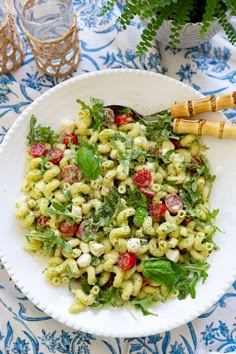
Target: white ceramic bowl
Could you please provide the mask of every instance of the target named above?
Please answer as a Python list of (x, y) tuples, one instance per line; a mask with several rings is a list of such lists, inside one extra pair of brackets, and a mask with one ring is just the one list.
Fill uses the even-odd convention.
[[(188, 86), (166, 76), (145, 71), (117, 69), (119, 70), (106, 70), (82, 75), (64, 82), (45, 93), (37, 99), (19, 116), (6, 136), (0, 150), (0, 241), (0, 254), (2, 261), (13, 280), (26, 296), (43, 311), (62, 323), (73, 328), (94, 334), (115, 337), (136, 337), (150, 335), (173, 329), (192, 320), (201, 314), (217, 301), (224, 293), (236, 277), (236, 268), (234, 259), (236, 246), (236, 202), (236, 169), (235, 164), (236, 140), (219, 140), (215, 138), (203, 138), (204, 143), (209, 146), (208, 156), (212, 171), (217, 176), (211, 198), (212, 208), (219, 208), (220, 212), (217, 221), (218, 226), (223, 231), (217, 234), (215, 239), (220, 249), (212, 254), (209, 259), (210, 266), (208, 279), (205, 284), (197, 284), (197, 299), (174, 300), (154, 306), (153, 310), (158, 312), (158, 316), (143, 316), (141, 312), (131, 309), (132, 313), (126, 308), (115, 309), (109, 308), (98, 310), (89, 309), (79, 314), (70, 314), (67, 309), (74, 300), (66, 288), (54, 287), (46, 282), (42, 273), (45, 264), (35, 257), (30, 256), (22, 247), (24, 230), (20, 227), (14, 216), (15, 201), (18, 199), (23, 181), (26, 143), (26, 136), (29, 126), (29, 118), (34, 113), (40, 124), (57, 128), (61, 120), (65, 118), (75, 118), (79, 109), (75, 99), (79, 98), (89, 103), (90, 97), (103, 99), (106, 104), (119, 104), (133, 107), (142, 113), (147, 112), (151, 113), (169, 107), (171, 103), (202, 97), (199, 93)], [(202, 115), (210, 120), (225, 120), (224, 116), (220, 113)]]

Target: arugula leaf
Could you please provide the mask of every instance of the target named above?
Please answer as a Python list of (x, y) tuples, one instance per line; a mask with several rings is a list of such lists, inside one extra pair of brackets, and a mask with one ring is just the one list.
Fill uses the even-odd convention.
[(220, 248), (219, 247), (215, 242), (213, 238), (216, 233), (217, 232), (221, 232), (221, 231), (216, 225), (212, 225), (211, 231), (207, 234), (204, 240), (206, 242), (212, 243), (214, 245), (214, 249), (216, 250)]
[(194, 171), (194, 175), (192, 175), (190, 180), (186, 182), (186, 185), (188, 192), (187, 192), (183, 190), (180, 191), (180, 195), (186, 208), (190, 209), (194, 209), (195, 204), (200, 204), (202, 201), (202, 195), (198, 190), (197, 185), (197, 181), (199, 177), (199, 176), (203, 175), (205, 179), (209, 181), (211, 185), (215, 180), (215, 176), (210, 174), (208, 163), (204, 155), (199, 156), (201, 162), (200, 166), (194, 159), (191, 163), (183, 163), (183, 167), (186, 169)]
[(185, 210), (192, 215), (192, 210), (193, 210), (196, 204), (201, 204), (202, 202), (202, 195), (196, 188), (196, 181), (194, 178), (186, 182), (186, 185), (188, 189), (188, 191), (181, 189), (179, 190), (179, 194), (183, 202)]
[(193, 299), (194, 298), (196, 297), (196, 292), (195, 288), (198, 281), (201, 277), (203, 284), (206, 280), (208, 275), (206, 271), (209, 267), (209, 264), (202, 262), (198, 262), (196, 263), (188, 263), (182, 264), (174, 263), (172, 264), (173, 268), (178, 275), (182, 273), (180, 272), (186, 271), (188, 272), (190, 276), (186, 277), (185, 276), (179, 277), (178, 281), (176, 281), (176, 287), (179, 291), (179, 295), (178, 298), (180, 299), (184, 299), (189, 293)]
[(78, 165), (84, 176), (90, 179), (96, 179), (100, 174), (100, 169), (99, 158), (92, 152), (87, 147), (83, 146), (84, 147), (79, 148), (76, 156)]
[(124, 300), (122, 300), (121, 295), (121, 291), (119, 288), (115, 288), (113, 285), (108, 288), (102, 288), (96, 298), (95, 302), (91, 305), (90, 304), (91, 307), (100, 308), (105, 306), (106, 305), (110, 305), (113, 307), (120, 307), (124, 305)]
[(153, 163), (153, 159), (155, 161), (158, 159), (162, 160), (165, 164), (166, 163), (170, 162), (169, 158), (172, 153), (174, 153), (175, 150), (170, 150), (168, 151), (164, 154), (159, 154), (152, 152), (152, 151), (146, 154), (147, 159), (148, 161), (152, 161)]
[(71, 202), (72, 200), (72, 196), (69, 189), (64, 187), (62, 190), (63, 193), (66, 198), (67, 198), (68, 202)]
[(25, 234), (26, 237), (29, 242), (31, 238), (40, 239), (43, 243), (43, 247), (46, 253), (48, 254), (52, 253), (51, 252), (55, 245), (56, 246), (61, 248), (62, 252), (68, 253), (72, 253), (73, 250), (70, 244), (69, 244), (64, 240), (60, 237), (55, 234), (52, 230), (46, 230), (45, 232), (33, 231), (30, 233)]
[(173, 232), (177, 230), (179, 230), (179, 226), (172, 226), (174, 227), (169, 227), (166, 231), (167, 236), (168, 234)]
[[(153, 123), (149, 122), (145, 124), (143, 121), (140, 121), (141, 124), (146, 126), (146, 135), (148, 139), (149, 140), (156, 141), (160, 141), (172, 139), (180, 139), (180, 135), (177, 135), (173, 133), (173, 129), (172, 127), (173, 123), (173, 119), (166, 109), (162, 114), (157, 114), (158, 122)], [(153, 119), (156, 119), (156, 117), (152, 116)]]
[(41, 172), (44, 174), (47, 170), (46, 165), (50, 160), (52, 158), (51, 156), (49, 157), (45, 157), (44, 155), (40, 155), (41, 159), (40, 164), (39, 162)]
[(65, 206), (61, 204), (56, 202), (52, 202), (52, 203), (49, 207), (45, 209), (45, 212), (49, 215), (56, 215), (56, 217), (58, 217), (63, 216), (68, 224), (71, 225), (72, 225), (76, 222), (81, 220), (82, 216), (74, 215), (69, 208), (71, 208), (71, 205), (66, 207)]
[(124, 143), (124, 144), (126, 148), (127, 149), (131, 149), (132, 147), (133, 142), (133, 138), (131, 136), (127, 135), (125, 136), (120, 133), (121, 132), (116, 132), (114, 138), (115, 140), (119, 140)]
[(204, 171), (204, 175), (207, 180), (212, 184), (213, 184), (216, 178), (216, 176), (211, 174), (209, 167), (209, 162), (206, 157), (207, 156), (202, 155), (200, 156), (201, 160), (201, 161), (205, 168)]
[(104, 120), (104, 103), (102, 100), (93, 98), (90, 98), (90, 102), (92, 103), (92, 107), (91, 107), (81, 100), (79, 99), (77, 99), (77, 103), (79, 103), (81, 105), (82, 109), (89, 111), (94, 121), (92, 125), (93, 130), (99, 130), (103, 124)]
[(78, 136), (77, 137), (78, 143), (80, 147), (85, 147), (89, 150), (95, 154), (97, 150), (97, 145), (95, 143), (91, 144), (90, 144), (85, 140)]
[[(144, 157), (146, 156), (146, 152), (140, 149), (129, 149), (124, 152), (121, 150), (116, 142), (117, 141), (112, 140), (111, 143), (114, 147), (118, 150), (119, 160), (125, 167), (125, 171), (128, 176), (129, 174), (130, 169), (133, 169), (135, 165), (135, 159), (137, 163), (140, 157)], [(128, 139), (126, 142), (127, 143)]]
[(87, 243), (91, 241), (98, 241), (98, 242), (102, 240), (104, 237), (104, 231), (103, 233), (101, 232), (96, 232), (91, 228), (93, 227), (88, 227), (86, 231), (86, 228), (85, 231), (82, 236), (83, 237), (81, 237), (83, 241)]
[(202, 193), (199, 192), (197, 185), (198, 179), (201, 175), (212, 184), (215, 180), (215, 176), (211, 175), (209, 169), (207, 165), (207, 161), (204, 156), (205, 155), (200, 155), (200, 158), (201, 164), (199, 164), (193, 159), (191, 163), (184, 163), (182, 164), (185, 169), (186, 170), (193, 171), (194, 174), (192, 174), (191, 178), (185, 183), (187, 191), (183, 189), (182, 188), (179, 192), (181, 198), (182, 198), (185, 208), (189, 210), (190, 211), (194, 208), (196, 204), (201, 204), (202, 202)]
[(36, 115), (32, 115), (30, 121), (30, 127), (29, 132), (27, 136), (28, 141), (28, 145), (33, 145), (37, 143), (48, 143), (52, 145), (59, 140), (59, 135), (54, 132), (50, 127), (44, 127), (40, 125), (40, 124), (36, 126), (37, 120), (35, 116)]
[(75, 276), (72, 270), (68, 265), (66, 268), (66, 276), (68, 280), (68, 288), (69, 292), (73, 295), (75, 295), (75, 291), (72, 287), (73, 280), (75, 279)]
[(112, 221), (117, 215), (124, 207), (124, 200), (121, 199), (119, 194), (117, 190), (113, 187), (110, 194), (104, 197), (104, 201), (100, 207), (99, 208), (97, 213), (92, 217), (90, 221), (91, 225), (98, 227), (96, 228), (108, 226), (110, 225)]
[(89, 295), (91, 287), (89, 284), (88, 284), (86, 275), (82, 275), (79, 279), (79, 284), (80, 284), (82, 289), (85, 293), (85, 294)]
[(209, 209), (208, 212), (207, 217), (205, 221), (207, 223), (211, 223), (217, 216), (219, 212), (219, 209), (215, 209), (211, 211)]
[(162, 301), (160, 302), (164, 302), (164, 297), (157, 293), (155, 294), (153, 294), (145, 298), (140, 300), (138, 299), (134, 299), (131, 301), (132, 303), (137, 309), (141, 310), (144, 316), (149, 315), (155, 315), (155, 316), (159, 315), (149, 310), (149, 308), (152, 304)]
[(91, 265), (96, 266), (100, 264), (101, 262), (100, 258), (94, 255), (92, 255), (91, 264)]
[(127, 190), (127, 194), (124, 198), (127, 204), (127, 206), (132, 207), (136, 209), (138, 208), (142, 208), (147, 209), (147, 200), (146, 196), (137, 189), (133, 190), (132, 191), (129, 187)]
[(114, 106), (113, 109), (113, 110), (115, 114), (115, 116), (117, 116), (123, 114), (133, 114), (133, 110), (131, 108), (127, 107), (121, 107), (117, 106), (119, 107)]

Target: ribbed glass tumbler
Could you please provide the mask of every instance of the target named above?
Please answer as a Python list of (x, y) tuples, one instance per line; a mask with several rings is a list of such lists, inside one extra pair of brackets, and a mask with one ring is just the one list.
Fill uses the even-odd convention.
[(79, 40), (78, 33), (77, 18), (73, 8), (72, 0), (14, 0), (15, 7), (20, 20), (21, 25), (33, 54), (37, 65), (42, 71), (48, 75), (62, 77), (67, 75), (74, 71), (79, 63), (80, 55)]
[(21, 65), (24, 57), (24, 45), (17, 28), (12, 14), (11, 14), (6, 0), (0, 0), (0, 74), (8, 73), (15, 70)]

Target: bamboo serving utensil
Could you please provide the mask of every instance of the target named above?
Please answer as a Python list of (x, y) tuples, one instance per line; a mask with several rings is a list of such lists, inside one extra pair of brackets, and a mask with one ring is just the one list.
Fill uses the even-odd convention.
[(227, 138), (236, 138), (236, 124), (227, 123), (223, 121), (218, 122), (214, 122), (208, 121), (204, 119), (196, 120), (188, 120), (177, 118), (173, 120), (173, 132), (176, 134), (192, 134), (200, 136), (214, 136), (220, 139)]
[(228, 108), (236, 108), (236, 91), (232, 91), (234, 92), (228, 94), (222, 95), (212, 95), (202, 99), (196, 100), (190, 100), (186, 102), (177, 104), (172, 104), (170, 108), (170, 113), (173, 118), (179, 118), (192, 117), (202, 113), (210, 112), (214, 112)]
[[(202, 99), (196, 100), (192, 100), (182, 103), (172, 104), (169, 110), (165, 110), (156, 113), (141, 115), (133, 109), (129, 108), (132, 112), (135, 118), (142, 121), (146, 124), (152, 124), (157, 123), (157, 130), (158, 128), (158, 122), (166, 116), (170, 116), (173, 118), (172, 127), (175, 134), (194, 134), (200, 136), (205, 135), (214, 136), (220, 139), (227, 138), (236, 138), (236, 124), (233, 124), (222, 121), (223, 122), (212, 122), (205, 119), (193, 120), (181, 119), (184, 118), (189, 118), (202, 113), (210, 112), (214, 112), (228, 108), (236, 108), (236, 90), (231, 93), (223, 95), (212, 95)], [(110, 108), (114, 111), (115, 115), (122, 112), (126, 107), (119, 105), (111, 105), (106, 107)]]

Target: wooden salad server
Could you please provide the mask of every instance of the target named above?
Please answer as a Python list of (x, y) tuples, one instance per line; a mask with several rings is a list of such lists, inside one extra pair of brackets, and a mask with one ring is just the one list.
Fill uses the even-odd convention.
[(212, 95), (202, 99), (196, 100), (190, 100), (184, 103), (172, 104), (170, 108), (170, 113), (173, 118), (179, 118), (192, 117), (199, 114), (209, 112), (214, 112), (228, 108), (236, 108), (236, 91), (233, 92), (228, 94), (222, 95)]
[[(135, 119), (143, 121), (146, 124), (153, 124), (157, 123), (157, 130), (158, 128), (158, 122), (168, 116), (173, 118), (172, 126), (175, 134), (194, 134), (199, 136), (203, 135), (214, 136), (220, 139), (225, 138), (236, 138), (236, 124), (227, 123), (227, 121), (217, 122), (207, 121), (206, 119), (192, 120), (182, 119), (192, 117), (202, 113), (210, 112), (214, 112), (228, 108), (236, 108), (236, 90), (231, 93), (223, 95), (213, 95), (197, 100), (192, 100), (182, 103), (176, 103), (171, 105), (169, 110), (163, 110), (163, 111), (150, 114), (141, 114), (131, 108), (128, 109), (133, 113)], [(105, 107), (111, 108), (115, 114), (119, 114), (128, 108), (120, 105), (111, 105)]]
[(196, 100), (189, 100), (188, 102), (177, 104), (172, 104), (170, 108), (170, 113), (173, 118), (175, 118), (173, 122), (173, 129), (174, 133), (178, 134), (182, 134), (191, 133), (200, 136), (205, 135), (218, 137), (219, 139), (226, 138), (236, 138), (236, 124), (233, 124), (222, 121), (223, 122), (214, 122), (208, 121), (204, 119), (196, 120), (191, 120), (179, 119), (186, 117), (192, 117), (202, 113), (210, 112), (214, 112), (228, 108), (236, 108), (236, 91), (228, 94), (218, 96), (220, 95), (212, 95), (202, 99)]
[(188, 120), (179, 118), (175, 118), (173, 122), (173, 132), (176, 134), (194, 134), (200, 136), (214, 136), (220, 139), (227, 138), (236, 138), (236, 124), (228, 123), (224, 121), (216, 122), (208, 121), (204, 119), (196, 120)]

